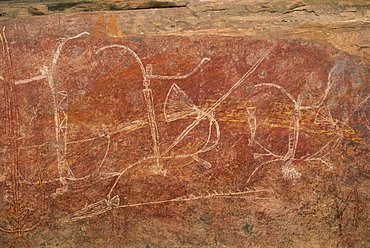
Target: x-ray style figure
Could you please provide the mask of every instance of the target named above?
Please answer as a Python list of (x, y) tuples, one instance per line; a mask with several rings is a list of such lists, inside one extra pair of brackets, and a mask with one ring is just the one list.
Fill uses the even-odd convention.
[[(141, 203), (129, 205), (122, 204), (119, 195), (114, 193), (120, 180), (126, 176), (130, 170), (143, 163), (150, 164), (150, 170), (157, 174), (165, 174), (166, 170), (161, 163), (162, 160), (189, 158), (210, 169), (213, 165), (207, 160), (200, 158), (200, 155), (215, 149), (218, 145), (222, 134), (219, 123), (215, 117), (214, 112), (232, 93), (236, 91), (270, 54), (276, 46), (275, 42), (264, 51), (245, 74), (208, 108), (201, 109), (194, 104), (185, 91), (180, 88), (178, 84), (173, 83), (166, 96), (163, 112), (166, 122), (172, 122), (191, 116), (194, 120), (181, 131), (165, 149), (159, 145), (162, 134), (159, 131), (157, 117), (155, 110), (155, 93), (151, 87), (152, 80), (176, 80), (187, 79), (209, 63), (212, 59), (204, 58), (189, 72), (182, 75), (171, 76), (157, 75), (153, 74), (153, 64), (145, 65), (137, 53), (127, 46), (116, 44), (100, 47), (94, 52), (103, 56), (106, 51), (114, 49), (126, 52), (139, 66), (141, 74), (143, 87), (141, 91), (144, 100), (146, 115), (146, 120), (136, 120), (120, 130), (123, 131), (148, 125), (153, 149), (149, 155), (125, 166), (118, 171), (106, 172), (101, 171), (110, 148), (110, 141), (112, 133), (108, 130), (98, 138), (106, 138), (107, 142), (105, 154), (95, 170), (90, 174), (80, 177), (76, 176), (68, 161), (67, 153), (69, 145), (80, 141), (68, 141), (68, 92), (57, 84), (57, 65), (64, 46), (69, 40), (77, 39), (90, 33), (85, 32), (73, 37), (60, 39), (52, 56), (51, 62), (40, 69), (40, 75), (27, 79), (15, 81), (12, 86), (27, 84), (42, 80), (46, 81), (52, 96), (58, 178), (52, 182), (59, 181), (60, 186), (52, 196), (55, 198), (69, 191), (69, 186), (74, 183), (84, 181), (88, 182), (95, 176), (105, 179), (115, 177), (113, 185), (108, 191), (106, 198), (91, 204), (69, 216), (70, 222), (99, 215), (113, 209), (133, 206), (154, 204), (175, 201), (183, 201), (229, 195), (236, 195), (248, 193), (253, 191), (228, 192), (230, 193), (216, 192), (207, 195), (183, 197), (162, 201)], [(257, 91), (272, 88), (276, 89), (289, 99), (292, 107), (292, 112), (289, 118), (289, 128), (287, 150), (285, 154), (278, 154), (265, 147), (258, 139), (258, 107), (251, 105), (246, 108), (247, 116), (247, 127), (249, 134), (249, 144), (257, 146), (265, 152), (262, 153), (254, 153), (254, 159), (268, 158), (268, 160), (259, 164), (250, 175), (245, 184), (248, 185), (252, 177), (262, 168), (271, 163), (277, 162), (282, 163), (282, 170), (284, 178), (289, 179), (299, 178), (300, 174), (294, 166), (296, 161), (320, 161), (327, 165), (333, 166), (324, 158), (335, 149), (343, 136), (341, 128), (331, 115), (330, 111), (325, 106), (325, 102), (334, 83), (337, 68), (333, 67), (328, 76), (326, 87), (318, 103), (307, 105), (303, 104), (302, 96), (295, 97), (285, 88), (275, 83), (257, 83), (253, 85), (253, 91)], [(297, 148), (300, 138), (302, 116), (304, 111), (312, 111), (316, 113), (315, 123), (331, 125), (337, 134), (315, 153), (305, 158), (297, 157)], [(204, 122), (208, 123), (208, 132), (205, 142), (196, 151), (174, 155), (170, 152), (178, 147), (187, 136), (191, 135), (191, 131)], [(360, 103), (365, 103), (369, 96)], [(18, 178), (15, 171), (14, 178)], [(86, 138), (90, 140), (95, 138)], [(13, 141), (15, 149), (16, 145)]]

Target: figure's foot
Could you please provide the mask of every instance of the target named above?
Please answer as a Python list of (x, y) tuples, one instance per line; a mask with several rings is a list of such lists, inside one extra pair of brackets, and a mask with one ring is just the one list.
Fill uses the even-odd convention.
[(56, 192), (51, 195), (54, 199), (59, 196), (62, 195), (68, 191), (68, 186), (69, 185), (65, 184), (61, 187), (56, 189)]
[(150, 171), (155, 174), (160, 175), (166, 175), (168, 171), (167, 170), (162, 167), (164, 166), (158, 165), (153, 165), (150, 167)]
[(289, 180), (296, 179), (301, 177), (301, 173), (297, 172), (295, 168), (288, 165), (284, 165), (282, 168), (282, 172), (284, 173), (283, 178)]

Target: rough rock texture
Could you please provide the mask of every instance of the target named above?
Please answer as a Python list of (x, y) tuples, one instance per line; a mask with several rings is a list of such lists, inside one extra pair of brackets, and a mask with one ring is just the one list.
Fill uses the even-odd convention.
[[(370, 1), (366, 0), (308, 0), (304, 1), (294, 0), (283, 0), (265, 1), (261, 0), (225, 1), (202, 0), (182, 1), (155, 1), (137, 0), (125, 1), (109, 0), (73, 1), (69, 0), (49, 1), (6, 1), (0, 2), (0, 20), (13, 23), (15, 17), (29, 20), (41, 20), (36, 16), (50, 14), (55, 14), (54, 30), (48, 34), (57, 36), (70, 35), (65, 29), (77, 26), (86, 29), (86, 23), (76, 23), (76, 13), (86, 12), (82, 15), (91, 21), (90, 26), (96, 21), (97, 15), (92, 13), (96, 11), (106, 11), (100, 15), (105, 21), (106, 26), (111, 13), (117, 20), (117, 24), (123, 36), (130, 35), (156, 35), (161, 34), (182, 35), (208, 35), (239, 36), (251, 39), (297, 39), (314, 41), (331, 46), (366, 59), (366, 63), (369, 63), (369, 31)], [(62, 31), (58, 26), (63, 25)]]
[(226, 1), (219, 3), (212, 1), (169, 2), (145, 1), (38, 1), (9, 3), (1, 2), (0, 92), (4, 100), (0, 104), (0, 241), (1, 247), (366, 247), (370, 245), (369, 196), (369, 116), (369, 3), (362, 1), (269, 1)]

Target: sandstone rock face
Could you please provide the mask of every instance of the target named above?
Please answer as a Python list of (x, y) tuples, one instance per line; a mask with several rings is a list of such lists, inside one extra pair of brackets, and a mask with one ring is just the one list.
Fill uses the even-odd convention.
[[(36, 33), (42, 37), (49, 34), (58, 37), (74, 35), (82, 27), (82, 32), (95, 25), (99, 18), (100, 25), (109, 26), (109, 23), (116, 23), (122, 35), (176, 35), (185, 36), (202, 35), (244, 37), (250, 39), (290, 39), (308, 40), (331, 46), (362, 58), (369, 64), (369, 35), (370, 2), (363, 0), (342, 0), (338, 1), (326, 0), (308, 0), (304, 1), (296, 0), (276, 0), (272, 1), (254, 0), (238, 0), (216, 1), (212, 0), (170, 1), (126, 0), (125, 1), (111, 0), (72, 1), (68, 0), (29, 0), (25, 1), (10, 0), (0, 2), (0, 21), (9, 24), (18, 24), (19, 33), (29, 36), (33, 29), (39, 29)], [(103, 35), (113, 36), (111, 32)], [(114, 20), (110, 20), (112, 15)]]
[[(327, 27), (317, 29), (318, 22), (307, 17), (313, 13), (339, 18), (328, 5), (323, 4), (321, 9), (307, 2), (284, 3), (275, 1), (268, 4), (257, 1), (243, 1), (247, 16), (235, 15), (242, 5), (230, 1), (230, 6), (210, 1), (165, 3), (140, 1), (125, 2), (126, 11), (77, 14), (65, 14), (96, 1), (68, 5), (47, 3), (62, 14), (24, 19), (9, 19), (4, 15), (1, 27), (0, 72), (0, 93), (3, 100), (0, 104), (0, 243), (3, 247), (369, 247), (369, 105), (370, 97), (367, 38), (366, 17), (365, 5), (342, 3), (340, 11), (355, 13), (355, 24), (363, 23), (351, 30), (346, 22), (330, 22), (337, 28), (327, 37), (322, 33)], [(272, 20), (252, 19), (265, 16), (277, 14)], [(224, 10), (234, 14), (226, 17), (218, 14)], [(117, 7), (123, 8), (123, 2), (111, 1)], [(31, 13), (42, 11), (42, 7), (34, 8)], [(289, 21), (302, 14), (298, 22)]]

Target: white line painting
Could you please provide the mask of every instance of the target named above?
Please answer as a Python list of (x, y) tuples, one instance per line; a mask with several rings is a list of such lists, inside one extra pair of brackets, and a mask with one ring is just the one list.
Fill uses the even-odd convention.
[[(365, 96), (363, 99), (341, 125), (332, 116), (330, 111), (324, 104), (327, 99), (329, 91), (336, 82), (332, 75), (338, 70), (338, 65), (333, 67), (329, 73), (325, 90), (317, 104), (311, 105), (302, 105), (302, 95), (298, 95), (296, 100), (286, 89), (279, 85), (272, 83), (263, 83), (252, 85), (255, 91), (266, 88), (272, 87), (277, 89), (290, 99), (293, 109), (293, 113), (290, 117), (287, 153), (283, 154), (277, 154), (264, 147), (259, 141), (255, 139), (256, 133), (256, 119), (255, 115), (256, 109), (255, 107), (249, 107), (247, 110), (249, 115), (248, 120), (250, 132), (250, 144), (254, 144), (262, 148), (266, 153), (255, 153), (253, 158), (257, 159), (263, 157), (270, 157), (270, 160), (262, 163), (251, 173), (247, 181), (248, 184), (255, 173), (268, 164), (276, 162), (283, 162), (282, 169), (284, 179), (296, 179), (301, 177), (301, 173), (296, 170), (293, 165), (298, 161), (304, 161), (308, 162), (313, 161), (318, 161), (326, 165), (329, 170), (333, 168), (334, 165), (327, 161), (326, 157), (336, 149), (343, 137), (343, 128), (347, 123), (351, 115), (369, 99), (369, 95)], [(311, 155), (300, 157), (296, 157), (296, 151), (300, 136), (300, 125), (303, 111), (311, 111), (315, 113), (314, 124), (321, 124), (330, 126), (334, 131), (334, 136), (324, 145)]]
[[(121, 45), (114, 45), (97, 50), (99, 51), (108, 48), (117, 47), (122, 48), (134, 55), (140, 65), (143, 76), (143, 84), (145, 88), (143, 92), (147, 108), (150, 127), (154, 145), (154, 155), (132, 164), (120, 172), (109, 192), (106, 200), (94, 203), (75, 213), (71, 216), (71, 220), (77, 220), (101, 214), (110, 210), (114, 205), (118, 208), (122, 207), (116, 201), (119, 201), (119, 195), (112, 197), (112, 194), (119, 181), (128, 171), (145, 160), (156, 159), (156, 169), (160, 168), (159, 163), (159, 158), (169, 159), (189, 157), (209, 168), (212, 166), (209, 162), (202, 159), (196, 155), (206, 152), (215, 148), (220, 138), (220, 131), (218, 123), (213, 117), (213, 113), (216, 108), (256, 70), (259, 65), (268, 55), (273, 50), (274, 45), (270, 46), (248, 71), (220, 98), (214, 104), (204, 111), (199, 110), (188, 98), (185, 92), (180, 89), (176, 84), (172, 85), (167, 95), (164, 107), (165, 117), (167, 121), (172, 121), (181, 118), (185, 116), (194, 114), (197, 116), (193, 122), (182, 131), (180, 135), (176, 137), (174, 142), (161, 154), (158, 147), (158, 131), (155, 120), (155, 115), (153, 109), (153, 99), (151, 91), (149, 88), (149, 78), (168, 79), (175, 79), (186, 78), (191, 75), (206, 62), (211, 59), (204, 58), (193, 71), (183, 76), (159, 76), (151, 74), (151, 66), (145, 70), (139, 56), (130, 49)], [(191, 154), (187, 154), (171, 156), (166, 156), (166, 154), (188, 135), (190, 131), (196, 127), (206, 117), (209, 122), (209, 134), (205, 145), (199, 150)], [(178, 199), (177, 201), (183, 201), (221, 196), (226, 196), (231, 194), (216, 193), (200, 197), (186, 197)], [(216, 140), (213, 144), (209, 145), (211, 134), (214, 126), (216, 133)], [(236, 194), (247, 194), (253, 191), (246, 191), (236, 192)], [(117, 204), (110, 204), (114, 198)], [(97, 206), (98, 210), (94, 210)]]
[[(2, 59), (1, 62), (1, 69), (4, 74), (0, 79), (4, 89), (4, 99), (6, 111), (5, 120), (5, 132), (7, 140), (8, 140), (10, 160), (6, 166), (10, 168), (10, 193), (6, 201), (8, 201), (9, 205), (6, 209), (2, 211), (2, 215), (8, 216), (7, 223), (0, 223), (0, 231), (6, 233), (16, 235), (9, 247), (19, 247), (19, 245), (27, 247), (32, 247), (31, 242), (25, 237), (25, 233), (31, 232), (39, 227), (42, 221), (42, 215), (38, 218), (33, 218), (37, 211), (43, 212), (43, 199), (38, 199), (40, 202), (40, 209), (33, 209), (32, 206), (28, 205), (27, 199), (22, 192), (22, 187), (20, 177), (20, 168), (21, 164), (20, 155), (20, 122), (21, 117), (18, 102), (18, 94), (14, 83), (14, 79), (12, 59), (10, 50), (4, 26), (0, 34), (1, 48), (0, 54)], [(39, 174), (39, 180), (35, 185), (34, 190), (43, 191)], [(37, 166), (38, 172), (40, 174), (40, 167)]]
[(76, 212), (67, 218), (67, 222), (72, 222), (84, 219), (89, 218), (102, 214), (106, 213), (114, 209), (134, 207), (149, 205), (161, 204), (173, 202), (183, 202), (214, 198), (220, 197), (229, 198), (242, 198), (246, 195), (250, 194), (263, 192), (267, 192), (269, 190), (249, 190), (247, 191), (225, 192), (219, 192), (215, 191), (211, 193), (204, 195), (189, 195), (181, 197), (171, 199), (167, 200), (156, 201), (136, 203), (132, 204), (124, 204), (120, 205), (120, 200), (118, 196), (116, 196), (110, 199), (105, 199), (98, 202), (92, 204)]
[(153, 171), (157, 173), (166, 173), (163, 169), (160, 164), (160, 158), (161, 156), (159, 148), (159, 136), (155, 113), (154, 110), (154, 105), (152, 89), (150, 89), (150, 79), (183, 79), (187, 78), (193, 74), (201, 68), (209, 59), (205, 58), (190, 72), (184, 75), (178, 76), (172, 76), (152, 75), (152, 64), (148, 64), (145, 69), (142, 61), (138, 55), (134, 51), (127, 47), (122, 45), (111, 45), (109, 46), (103, 47), (97, 50), (97, 54), (106, 49), (113, 48), (118, 48), (123, 49), (132, 55), (136, 60), (139, 64), (142, 74), (143, 80), (143, 84), (144, 88), (142, 92), (144, 97), (147, 110), (148, 121), (150, 128), (153, 143), (154, 155), (156, 161), (153, 167)]
[[(129, 170), (145, 161), (155, 161), (152, 170), (156, 173), (165, 173), (160, 163), (160, 159), (192, 158), (193, 159), (207, 168), (211, 168), (212, 164), (205, 160), (199, 157), (199, 154), (204, 153), (213, 149), (217, 146), (220, 138), (220, 128), (218, 123), (213, 114), (216, 108), (252, 74), (273, 49), (274, 45), (267, 49), (249, 70), (220, 98), (211, 106), (204, 110), (197, 108), (191, 101), (186, 94), (177, 84), (173, 84), (168, 92), (164, 105), (164, 110), (166, 121), (171, 122), (189, 115), (196, 116), (195, 120), (180, 133), (165, 151), (161, 152), (159, 148), (159, 136), (154, 107), (153, 93), (150, 87), (150, 79), (156, 79), (167, 80), (186, 79), (201, 69), (210, 59), (205, 57), (199, 62), (193, 70), (183, 75), (170, 76), (156, 75), (152, 75), (152, 65), (144, 65), (140, 58), (134, 51), (127, 47), (122, 45), (112, 45), (98, 48), (96, 54), (102, 53), (107, 49), (123, 49), (134, 57), (140, 67), (142, 73), (144, 90), (142, 90), (143, 96), (147, 110), (148, 121), (135, 121), (120, 130), (122, 131), (149, 124), (153, 145), (153, 155), (138, 161), (128, 166), (120, 172), (112, 172), (104, 175), (103, 177), (117, 177), (107, 196), (107, 199), (88, 206), (84, 209), (75, 213), (73, 219), (84, 218), (84, 215), (91, 216), (104, 212), (100, 207), (104, 205), (107, 210), (113, 207), (120, 207), (119, 202), (119, 196), (112, 196), (113, 191), (119, 181), (125, 174)], [(55, 83), (56, 66), (63, 47), (67, 41), (81, 37), (89, 34), (85, 32), (73, 37), (62, 39), (58, 44), (56, 50), (53, 55), (51, 64), (42, 68), (41, 75), (28, 79), (16, 81), (14, 85), (22, 85), (31, 83), (40, 80), (47, 80), (54, 102), (54, 115), (56, 135), (58, 168), (59, 172), (59, 180), (62, 186), (52, 195), (55, 197), (68, 191), (68, 181), (88, 180), (89, 175), (81, 178), (75, 177), (66, 160), (67, 145), (87, 141), (95, 138), (90, 138), (83, 140), (68, 142), (67, 138), (68, 130), (68, 117), (65, 111), (68, 103), (68, 93), (60, 88)], [(172, 156), (167, 154), (183, 140), (196, 126), (200, 124), (204, 120), (208, 120), (209, 124), (207, 140), (203, 146), (195, 152), (188, 154), (184, 154)], [(222, 192), (199, 197), (199, 199), (224, 195)], [(109, 149), (109, 138), (111, 134), (107, 133), (98, 138), (106, 136), (108, 141), (106, 155)], [(245, 193), (250, 193), (250, 191), (241, 191), (236, 194)], [(189, 198), (180, 198), (179, 200), (186, 200)], [(106, 154), (101, 162), (104, 163)], [(215, 137), (213, 141), (212, 137), (215, 132)], [(83, 215), (79, 217), (76, 215)]]
[[(50, 196), (55, 199), (69, 193), (73, 194), (72, 184), (79, 182), (85, 182), (90, 185), (94, 179), (102, 180), (113, 179), (112, 185), (108, 188), (104, 199), (89, 204), (68, 216), (68, 222), (73, 222), (100, 215), (116, 209), (174, 202), (183, 202), (222, 197), (236, 197), (266, 191), (250, 189), (251, 180), (263, 168), (276, 162), (282, 164), (281, 169), (283, 177), (288, 180), (301, 178), (301, 174), (294, 164), (299, 161), (311, 162), (316, 161), (324, 163), (330, 170), (333, 166), (326, 158), (336, 149), (343, 137), (343, 127), (349, 119), (350, 114), (345, 122), (340, 124), (332, 115), (331, 110), (326, 105), (331, 90), (336, 82), (334, 75), (338, 69), (335, 65), (328, 74), (326, 86), (318, 102), (313, 104), (303, 104), (302, 95), (294, 97), (288, 87), (272, 82), (263, 82), (255, 83), (251, 86), (253, 93), (272, 88), (278, 91), (289, 99), (291, 110), (288, 122), (287, 148), (284, 153), (276, 152), (266, 146), (259, 140), (258, 135), (260, 131), (258, 107), (250, 103), (245, 110), (245, 130), (249, 137), (249, 145), (257, 147), (264, 152), (253, 154), (255, 161), (265, 160), (257, 165), (244, 183), (245, 189), (225, 192), (219, 190), (205, 194), (186, 195), (170, 199), (131, 203), (123, 203), (123, 197), (116, 193), (119, 182), (128, 177), (133, 170), (144, 164), (150, 164), (150, 171), (158, 175), (166, 176), (167, 172), (162, 160), (171, 160), (187, 158), (197, 163), (208, 170), (214, 168), (213, 162), (201, 156), (215, 150), (219, 146), (223, 133), (222, 124), (217, 116), (217, 110), (224, 103), (244, 84), (273, 53), (277, 46), (275, 42), (268, 43), (261, 51), (260, 56), (255, 60), (250, 68), (246, 68), (244, 73), (223, 92), (210, 106), (202, 108), (196, 105), (187, 92), (176, 81), (187, 80), (201, 72), (205, 68), (212, 63), (212, 58), (204, 57), (194, 63), (195, 65), (181, 75), (156, 75), (152, 73), (157, 64), (145, 64), (143, 60), (136, 52), (125, 45), (117, 44), (98, 47), (93, 55), (99, 55), (102, 61), (107, 51), (122, 51), (132, 57), (140, 69), (142, 80), (141, 94), (145, 107), (146, 119), (129, 121), (122, 123), (113, 131), (102, 124), (102, 133), (96, 137), (88, 136), (82, 139), (70, 140), (69, 136), (70, 128), (70, 117), (68, 113), (70, 97), (68, 90), (59, 85), (56, 79), (59, 73), (57, 66), (65, 45), (68, 41), (82, 39), (89, 35), (87, 31), (72, 37), (60, 39), (51, 56), (51, 62), (40, 69), (40, 75), (26, 79), (15, 81), (13, 86), (24, 86), (42, 82), (47, 83), (53, 103), (53, 113), (55, 134), (56, 154), (58, 177), (53, 179), (41, 180), (38, 184), (59, 183), (60, 187)], [(148, 130), (152, 149), (148, 155), (132, 163), (122, 164), (119, 170), (102, 170), (112, 149), (112, 136), (139, 128)], [(297, 157), (297, 149), (302, 136), (302, 119), (308, 110), (315, 114), (314, 124), (328, 125), (335, 131), (335, 135), (314, 153), (304, 157)], [(103, 152), (93, 172), (83, 176), (76, 176), (71, 163), (68, 159), (67, 153), (72, 145), (99, 140), (104, 140)], [(179, 121), (186, 119), (192, 121), (176, 135), (168, 146), (161, 146), (161, 140), (164, 134), (160, 130), (158, 122), (158, 107), (156, 91), (152, 87), (157, 80), (170, 81), (171, 85), (162, 104), (164, 120), (168, 123)], [(207, 127), (206, 139), (196, 151), (175, 154), (174, 150), (178, 149), (186, 138), (192, 135), (192, 131), (205, 122)], [(355, 106), (354, 111), (368, 103), (369, 95), (367, 95)], [(29, 184), (37, 184), (23, 179), (20, 183)], [(1, 75), (0, 79), (4, 81), (5, 76)], [(43, 146), (46, 144), (36, 144), (35, 146)], [(21, 174), (15, 177), (23, 178)], [(20, 150), (28, 147), (19, 147)]]
[(68, 95), (66, 91), (58, 89), (58, 84), (57, 86), (55, 82), (56, 72), (56, 66), (60, 55), (62, 51), (63, 47), (68, 40), (76, 39), (80, 37), (85, 35), (89, 35), (88, 31), (82, 33), (77, 35), (77, 36), (61, 39), (57, 45), (56, 51), (53, 54), (51, 63), (47, 66), (44, 66), (41, 70), (41, 75), (33, 77), (33, 78), (16, 81), (13, 84), (18, 85), (25, 84), (45, 79), (49, 85), (53, 101), (54, 109), (55, 130), (56, 144), (56, 152), (58, 167), (59, 177), (62, 187), (57, 190), (56, 195), (67, 190), (67, 185), (66, 178), (76, 179), (73, 174), (66, 161), (67, 142), (68, 117), (65, 112), (68, 102)]

